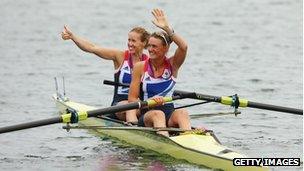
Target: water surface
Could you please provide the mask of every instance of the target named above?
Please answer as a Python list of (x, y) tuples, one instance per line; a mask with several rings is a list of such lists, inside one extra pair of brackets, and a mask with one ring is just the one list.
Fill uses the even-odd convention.
[[(0, 126), (57, 116), (57, 111), (50, 96), (55, 92), (54, 77), (65, 77), (67, 95), (76, 101), (101, 107), (110, 106), (113, 88), (102, 84), (103, 79), (112, 79), (113, 69), (112, 63), (81, 51), (71, 42), (61, 40), (60, 33), (65, 23), (76, 33), (102, 46), (126, 49), (127, 32), (133, 27), (140, 25), (152, 31), (157, 30), (151, 23), (152, 16), (150, 11), (156, 7), (163, 7), (176, 33), (180, 34), (187, 40), (189, 47), (187, 58), (179, 74), (178, 89), (193, 91), (219, 96), (237, 94), (252, 101), (301, 108), (303, 104), (303, 89), (302, 1), (274, 0), (257, 1), (253, 0), (185, 1), (180, 0), (170, 1), (150, 1), (144, 0), (126, 1), (96, 0), (84, 1), (34, 0), (30, 1), (2, 0), (0, 6)], [(74, 130), (68, 133), (59, 124), (0, 135), (0, 170), (107, 170), (107, 166), (113, 170), (150, 170), (154, 169), (173, 170), (204, 170), (204, 168), (181, 161), (136, 149), (119, 145), (109, 139), (96, 137), (83, 130)], [(302, 117), (283, 113), (254, 109), (242, 109), (242, 114), (237, 117), (230, 116), (196, 119), (192, 119), (193, 126), (203, 126), (213, 129), (223, 144), (249, 156), (256, 157), (298, 157), (303, 158), (303, 126)], [(189, 108), (190, 113), (199, 113), (225, 111), (234, 109), (216, 104), (209, 104), (198, 107)], [(302, 167), (274, 168), (274, 170), (302, 170)], [(179, 103), (186, 104), (193, 101), (187, 100)]]

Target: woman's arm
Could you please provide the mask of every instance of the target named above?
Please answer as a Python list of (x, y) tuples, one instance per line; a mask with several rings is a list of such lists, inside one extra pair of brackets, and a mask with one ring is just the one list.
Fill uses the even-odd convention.
[(165, 31), (176, 45), (177, 45), (178, 48), (176, 50), (174, 54), (171, 58), (170, 61), (173, 67), (173, 68), (176, 72), (183, 63), (186, 57), (188, 46), (186, 42), (182, 37), (175, 33), (174, 32), (174, 31), (170, 26), (166, 16), (165, 17), (165, 13), (162, 10), (158, 9), (154, 9), (152, 12), (153, 15), (155, 19), (152, 21), (154, 25), (155, 25)]
[[(141, 81), (141, 77), (143, 72), (144, 64), (144, 62), (139, 62), (135, 64), (133, 68), (132, 79), (129, 90), (128, 98), (128, 102), (135, 102), (139, 100), (140, 88)], [(129, 122), (136, 122), (138, 121), (137, 116), (137, 109), (133, 110), (126, 111), (126, 121)]]
[(128, 101), (129, 102), (134, 102), (139, 100), (140, 89), (141, 79), (143, 71), (144, 65), (144, 61), (143, 61), (135, 64), (133, 68), (132, 78), (129, 90)]
[(112, 60), (114, 63), (115, 68), (118, 68), (122, 62), (123, 60), (124, 52), (117, 49), (108, 48), (104, 48), (92, 43), (89, 41), (74, 34), (73, 33), (67, 26), (64, 26), (64, 29), (61, 34), (62, 35), (62, 39), (67, 40), (71, 40), (82, 50), (86, 52), (92, 53), (104, 59), (108, 60)]

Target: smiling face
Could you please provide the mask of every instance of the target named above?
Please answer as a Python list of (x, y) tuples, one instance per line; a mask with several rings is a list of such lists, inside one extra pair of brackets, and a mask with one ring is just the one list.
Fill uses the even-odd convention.
[(145, 40), (143, 43), (141, 40), (141, 34), (133, 31), (131, 31), (130, 33), (129, 31), (128, 37), (128, 41), (127, 45), (129, 50), (131, 54), (139, 53), (143, 53), (142, 52), (145, 47), (146, 43)]
[(148, 43), (148, 47), (149, 57), (152, 59), (162, 59), (166, 54), (168, 50), (168, 46), (164, 45), (162, 40), (158, 37), (153, 37), (152, 35), (149, 39)]

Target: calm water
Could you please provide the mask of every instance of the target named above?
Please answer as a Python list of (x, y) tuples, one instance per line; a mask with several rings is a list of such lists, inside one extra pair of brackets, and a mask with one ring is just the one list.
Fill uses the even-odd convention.
[[(80, 50), (71, 42), (61, 40), (60, 33), (64, 24), (68, 24), (74, 32), (100, 45), (122, 49), (126, 48), (127, 33), (134, 26), (141, 25), (152, 31), (157, 29), (151, 23), (152, 16), (150, 10), (156, 7), (162, 7), (167, 13), (169, 20), (176, 32), (181, 34), (187, 41), (189, 45), (188, 57), (180, 72), (178, 88), (217, 96), (237, 94), (242, 97), (254, 101), (298, 108), (303, 108), (303, 86), (302, 1), (298, 0), (229, 0), (153, 1), (139, 0), (129, 1), (119, 0), (115, 1), (109, 0), (100, 1), (96, 0), (85, 1), (34, 0), (30, 1), (0, 0), (0, 126), (57, 116), (57, 111), (50, 96), (55, 92), (54, 77), (65, 76), (67, 96), (77, 101), (101, 107), (109, 106), (112, 96), (112, 87), (102, 85), (102, 79), (112, 79), (113, 68), (111, 62), (102, 60)], [(0, 135), (0, 170), (108, 170), (178, 170), (203, 170), (205, 169), (191, 164), (119, 144), (108, 139), (96, 137), (83, 130), (77, 130), (67, 133), (58, 124), (49, 126)], [(303, 159), (303, 118), (289, 114), (253, 109), (242, 109), (242, 114), (237, 117), (230, 116), (196, 119), (192, 121), (193, 126), (204, 126), (214, 130), (223, 144), (251, 157), (299, 157)], [(218, 104), (210, 104), (188, 109), (193, 113), (200, 113), (233, 110)], [(274, 168), (274, 170), (302, 170), (302, 167)], [(185, 104), (192, 102), (187, 100), (179, 102)]]

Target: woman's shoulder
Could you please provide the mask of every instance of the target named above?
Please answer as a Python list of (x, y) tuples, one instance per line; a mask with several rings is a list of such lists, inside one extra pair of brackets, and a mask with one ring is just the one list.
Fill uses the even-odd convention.
[(141, 61), (136, 63), (133, 68), (133, 73), (134, 71), (142, 73), (143, 72), (146, 65), (146, 62), (147, 60), (143, 61)]
[(140, 61), (135, 64), (134, 65), (134, 69), (135, 67), (139, 68), (144, 67), (146, 62), (148, 61), (146, 60), (142, 61)]

